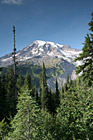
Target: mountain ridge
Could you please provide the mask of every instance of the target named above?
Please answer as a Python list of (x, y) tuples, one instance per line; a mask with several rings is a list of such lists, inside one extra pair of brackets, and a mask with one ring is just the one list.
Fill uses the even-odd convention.
[[(40, 57), (47, 55), (45, 56), (55, 57), (62, 58), (68, 61), (71, 61), (71, 57), (74, 57), (74, 59), (76, 55), (77, 56), (80, 52), (80, 50), (74, 49), (73, 49), (68, 45), (62, 45), (52, 42), (48, 42), (37, 40), (33, 42), (26, 47), (21, 50), (19, 50), (16, 54), (17, 61), (24, 61), (31, 58), (39, 56), (42, 56)], [(6, 65), (4, 66), (9, 65), (9, 63), (7, 63), (12, 60), (12, 53), (8, 54), (0, 58), (1, 67), (5, 63), (3, 62), (8, 62), (5, 64)], [(11, 62), (10, 64), (11, 65)]]
[[(32, 65), (37, 67), (38, 66), (42, 67), (43, 61), (45, 64), (48, 77), (50, 76), (47, 81), (48, 81), (48, 86), (54, 90), (55, 81), (56, 77), (58, 79), (59, 87), (60, 89), (63, 83), (64, 84), (66, 82), (66, 78), (67, 74), (68, 73), (71, 79), (75, 79), (76, 78), (75, 69), (76, 71), (76, 66), (81, 64), (81, 62), (77, 61), (78, 62), (74, 62), (74, 60), (82, 51), (80, 50), (71, 48), (69, 45), (62, 45), (52, 42), (47, 42), (39, 40), (37, 40), (33, 42), (26, 47), (21, 50), (17, 52), (16, 53), (16, 58), (18, 62), (18, 65), (21, 65), (23, 69), (24, 69), (26, 65), (29, 67), (33, 66)], [(9, 54), (4, 56), (0, 58), (0, 64), (2, 67), (6, 67), (13, 64), (12, 57), (12, 53)], [(38, 70), (37, 71), (38, 73)], [(36, 73), (35, 74), (36, 76)]]

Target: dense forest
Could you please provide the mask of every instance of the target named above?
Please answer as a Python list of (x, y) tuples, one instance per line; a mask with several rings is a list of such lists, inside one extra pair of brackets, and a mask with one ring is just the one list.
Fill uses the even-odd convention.
[(76, 80), (72, 81), (67, 74), (67, 79), (66, 83), (62, 86), (61, 90), (58, 89), (58, 85), (57, 78), (55, 84), (56, 90), (55, 92), (48, 88), (47, 84), (47, 80), (45, 64), (43, 63), (42, 69), (42, 73), (40, 75), (40, 90), (37, 89), (35, 85), (33, 85), (31, 79), (31, 75), (27, 72), (24, 80), (23, 75), (18, 75), (14, 73), (14, 69), (12, 68), (8, 70), (8, 72), (2, 75), (3, 68), (0, 68), (0, 140), (93, 140), (93, 13), (92, 15), (92, 19), (89, 24), (90, 34), (86, 34), (84, 45), (81, 54), (74, 61), (83, 61), (82, 65), (77, 67), (76, 73), (80, 75)]

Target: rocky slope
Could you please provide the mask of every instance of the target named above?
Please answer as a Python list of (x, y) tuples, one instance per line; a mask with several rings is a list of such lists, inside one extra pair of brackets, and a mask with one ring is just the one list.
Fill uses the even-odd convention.
[[(18, 62), (19, 65), (27, 65), (42, 66), (43, 61), (44, 62), (47, 70), (48, 80), (48, 84), (53, 90), (55, 86), (55, 78), (57, 77), (59, 84), (59, 89), (66, 80), (67, 72), (71, 78), (74, 79), (76, 78), (75, 71), (76, 68), (75, 67), (81, 63), (79, 62), (74, 62), (75, 57), (77, 57), (81, 52), (81, 51), (76, 49), (72, 49), (70, 46), (66, 45), (62, 45), (51, 42), (48, 42), (37, 40), (33, 42), (30, 45), (25, 48), (21, 50), (16, 53), (16, 58)], [(9, 65), (13, 64), (12, 58), (12, 54), (8, 54), (0, 58), (0, 66), (5, 67), (9, 66)], [(50, 77), (52, 78), (49, 78)]]

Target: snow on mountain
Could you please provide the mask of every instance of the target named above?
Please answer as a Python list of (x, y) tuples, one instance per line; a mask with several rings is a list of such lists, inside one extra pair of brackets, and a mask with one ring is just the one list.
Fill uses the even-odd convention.
[[(74, 58), (78, 56), (81, 52), (80, 50), (73, 49), (69, 46), (67, 45), (63, 45), (57, 44), (53, 42), (48, 42), (37, 40), (33, 42), (32, 43), (22, 50), (18, 51), (16, 55), (17, 61), (25, 61), (32, 58), (39, 56), (42, 57), (49, 56), (51, 57), (62, 58), (68, 62), (72, 63), (77, 65), (79, 63), (75, 64), (77, 63), (73, 62)], [(2, 66), (4, 66), (12, 64), (12, 58), (11, 53), (10, 55), (6, 55), (5, 57), (0, 58), (1, 67)]]
[[(77, 57), (82, 51), (75, 49), (72, 48), (68, 45), (62, 45), (52, 42), (48, 42), (37, 40), (36, 40), (29, 45), (23, 49), (17, 52), (16, 54), (16, 58), (18, 62), (19, 66), (21, 63), (21, 65), (28, 64), (28, 66), (30, 66), (29, 64), (32, 64), (42, 66), (43, 61), (44, 62), (48, 69), (46, 70), (49, 70), (50, 77), (47, 82), (48, 82), (48, 86), (52, 89), (55, 90), (55, 79), (57, 78), (59, 84), (59, 88), (61, 88), (62, 84), (64, 84), (66, 81), (67, 73), (68, 73), (71, 79), (75, 79), (77, 77), (75, 73), (76, 67), (77, 65), (81, 65), (82, 61), (81, 63), (80, 61), (74, 62), (75, 57)], [(12, 53), (9, 54), (4, 56), (0, 58), (0, 65), (1, 67), (5, 67), (10, 65), (14, 63), (13, 62)], [(52, 73), (51, 71), (52, 69)]]

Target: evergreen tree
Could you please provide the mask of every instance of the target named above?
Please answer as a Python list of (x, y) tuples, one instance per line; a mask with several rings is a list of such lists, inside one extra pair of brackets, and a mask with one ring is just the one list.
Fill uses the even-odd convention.
[[(93, 97), (93, 88), (91, 87), (85, 87), (85, 84), (83, 87), (81, 80), (80, 82), (80, 78), (76, 80), (75, 80), (68, 90), (64, 93), (64, 98), (61, 99), (61, 103), (59, 108), (57, 109), (56, 126), (56, 131), (55, 133), (57, 134), (55, 139), (58, 140), (60, 139), (65, 140), (69, 139), (70, 140), (78, 139), (83, 140), (92, 140), (93, 134), (92, 136), (93, 127), (92, 123), (93, 121), (92, 117), (93, 113), (93, 101), (92, 103)], [(75, 85), (74, 83), (75, 81)]]
[(61, 91), (61, 96), (60, 100), (64, 98), (64, 87), (62, 86), (61, 90), (60, 93)]
[(68, 82), (64, 83), (63, 89), (65, 93), (68, 89), (67, 83)]
[(50, 113), (54, 115), (55, 111), (55, 100), (54, 95), (51, 90), (49, 91), (48, 92), (48, 103), (47, 108), (49, 112)]
[(25, 79), (25, 87), (29, 90), (33, 89), (32, 88), (31, 77), (29, 73), (27, 73)]
[(55, 140), (54, 137), (55, 137), (54, 134), (55, 136), (54, 131), (55, 123), (53, 118), (51, 114), (45, 110), (46, 111), (42, 110), (41, 111), (41, 118), (39, 128), (40, 126), (39, 133), (39, 139), (35, 139), (38, 140)]
[(8, 115), (7, 117), (10, 117), (11, 114), (12, 118), (16, 113), (17, 97), (16, 99), (15, 93), (14, 80), (14, 74), (12, 69), (9, 69), (8, 74), (7, 72), (7, 77), (5, 78), (7, 78), (5, 82), (6, 82), (5, 85), (6, 86), (8, 87), (4, 88), (7, 90), (6, 97), (6, 104), (7, 102), (6, 108)]
[(86, 140), (86, 139), (89, 140), (87, 139), (92, 140), (93, 138), (93, 90), (92, 86), (90, 89), (90, 87), (86, 87), (86, 90), (85, 87), (79, 87), (78, 90), (80, 94), (79, 95), (79, 103), (78, 108), (79, 106), (79, 111), (81, 112), (82, 116), (80, 120), (82, 123), (83, 129), (82, 133), (84, 137), (82, 138)]
[(70, 82), (69, 75), (67, 72), (67, 88), (68, 90), (70, 86)]
[(3, 139), (7, 136), (10, 129), (10, 127), (8, 123), (4, 121), (6, 120), (3, 119), (0, 123), (0, 140), (5, 140)]
[(24, 83), (24, 80), (22, 75), (19, 75), (18, 79), (17, 80), (17, 88), (19, 92), (22, 87)]
[(88, 33), (86, 37), (85, 36), (85, 41), (84, 46), (82, 50), (82, 52), (79, 57), (76, 58), (75, 61), (80, 60), (78, 61), (82, 60), (83, 62), (83, 64), (77, 67), (76, 73), (78, 74), (82, 72), (82, 77), (84, 82), (85, 81), (88, 86), (91, 86), (93, 83), (93, 16), (92, 14), (92, 19), (90, 23), (89, 22), (90, 29), (89, 29), (92, 33), (89, 35)]
[(73, 136), (77, 139), (81, 139), (82, 135), (81, 137), (82, 132), (81, 134), (80, 131), (81, 124), (79, 120), (79, 116), (80, 118), (81, 116), (79, 113), (78, 105), (75, 104), (78, 104), (76, 97), (73, 92), (73, 94), (72, 94), (68, 92), (64, 94), (66, 95), (65, 96), (63, 100), (61, 100), (61, 104), (57, 111), (56, 124), (56, 132), (57, 130), (56, 140), (65, 140), (70, 139), (68, 140), (73, 140)]
[(36, 101), (39, 105), (39, 98), (37, 89), (35, 87), (35, 91)]
[(7, 83), (8, 85), (7, 80), (7, 76), (5, 75), (3, 75), (1, 79), (1, 83), (0, 94), (0, 121), (2, 121), (2, 119), (3, 119), (7, 116), (8, 112), (6, 108), (7, 106), (7, 102), (6, 98), (7, 92)]
[(14, 118), (12, 122), (12, 131), (10, 136), (9, 137), (15, 140), (33, 140), (37, 137), (38, 123), (38, 115), (40, 114), (40, 110), (36, 104), (35, 102), (30, 95), (30, 94), (29, 90), (25, 90), (25, 92), (22, 88), (20, 96), (18, 97), (18, 101), (17, 110), (18, 112)]
[(1, 111), (0, 120), (1, 120), (5, 118), (7, 121), (7, 117), (8, 118), (11, 116), (9, 115), (14, 116), (16, 112), (16, 102), (17, 104), (14, 90), (14, 77), (13, 70), (11, 69), (9, 69), (8, 73), (3, 75), (1, 79), (1, 84), (2, 88), (1, 86), (0, 99), (0, 113)]
[(55, 98), (55, 102), (56, 108), (59, 106), (60, 102), (60, 93), (59, 92), (57, 78), (56, 80), (56, 87)]
[[(92, 19), (89, 24), (90, 28), (88, 29), (93, 32), (93, 13), (92, 14), (91, 13)], [(92, 40), (93, 38), (93, 34), (91, 33), (90, 32), (91, 38)], [(93, 43), (93, 42), (92, 41), (92, 43)]]
[(48, 89), (46, 75), (46, 71), (44, 63), (43, 64), (43, 68), (40, 80), (40, 91), (41, 101), (41, 105), (44, 110), (45, 110), (46, 107), (47, 109), (48, 103)]
[(36, 104), (36, 103), (30, 95), (30, 91), (29, 90), (25, 90), (25, 92), (22, 88), (21, 90), (21, 94), (19, 95), (18, 100), (17, 111), (18, 111), (13, 120), (11, 123), (12, 125), (11, 131), (8, 135), (5, 140), (12, 140), (10, 139), (17, 140), (46, 140), (48, 139), (53, 140), (52, 135), (53, 130), (52, 128), (53, 122), (52, 124), (52, 119), (51, 115), (47, 112), (39, 109), (39, 108)]
[(25, 89), (26, 89), (30, 90), (30, 94), (31, 96), (36, 98), (37, 101), (38, 97), (38, 93), (35, 85), (32, 85), (31, 77), (29, 73), (27, 73), (25, 79)]

